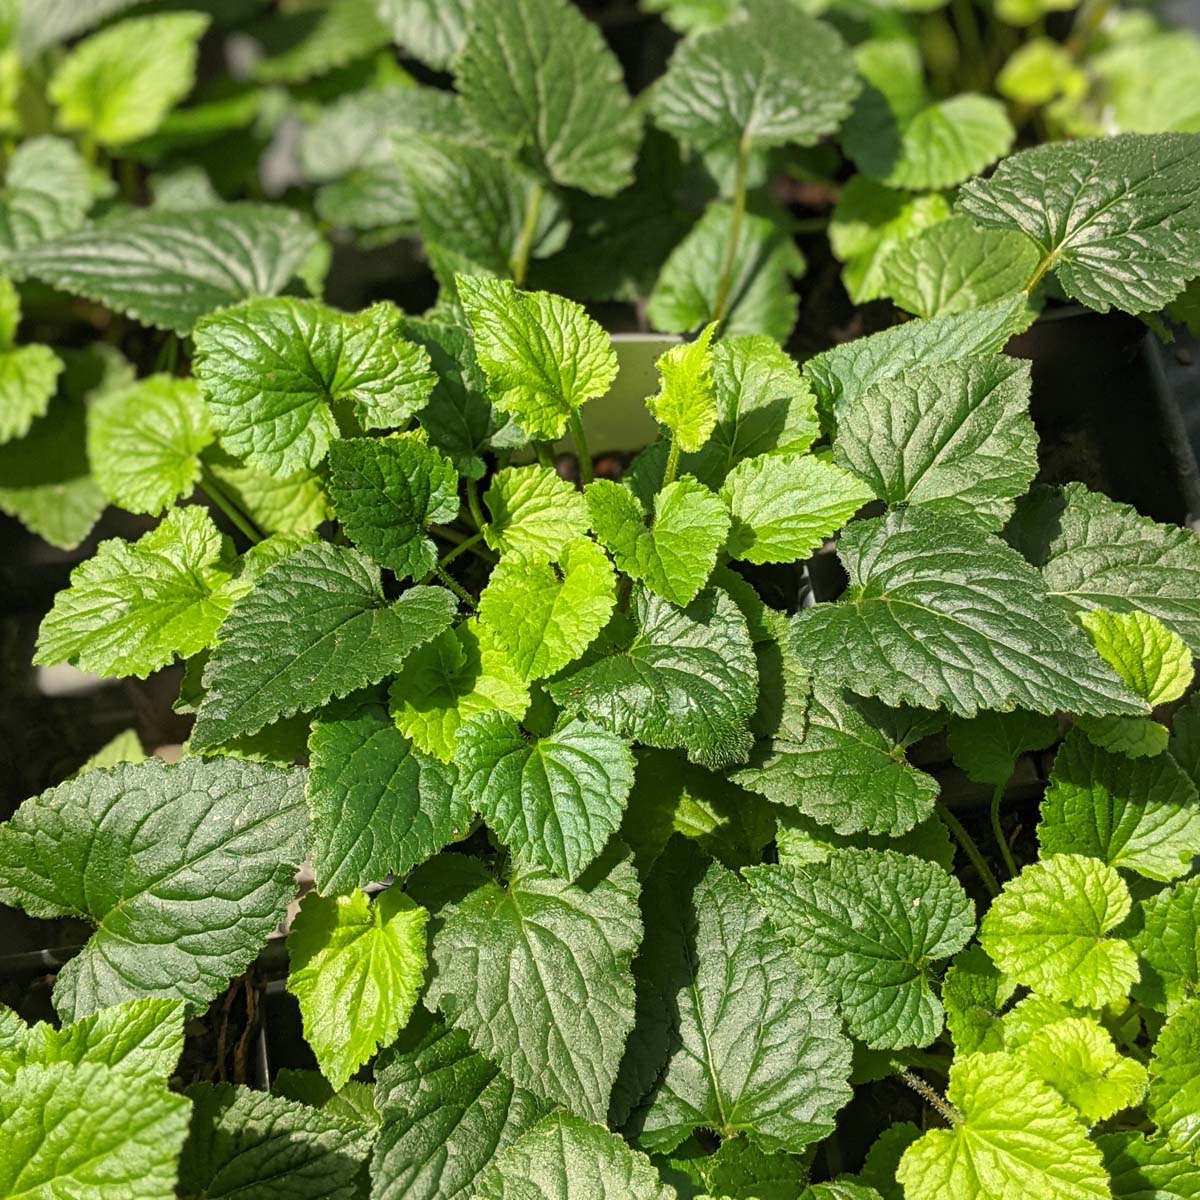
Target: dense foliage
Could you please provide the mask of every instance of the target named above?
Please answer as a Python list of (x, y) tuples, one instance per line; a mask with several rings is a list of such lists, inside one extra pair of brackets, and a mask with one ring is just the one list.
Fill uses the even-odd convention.
[[(0, 508), (61, 550), (83, 546), (110, 505), (142, 522), (87, 548), (41, 623), (33, 662), (118, 680), (178, 671), (178, 711), (195, 717), (178, 763), (124, 735), (0, 824), (0, 900), (36, 918), (81, 921), (82, 945), (53, 978), (53, 1022), (0, 1005), (0, 1195), (32, 1200), (284, 1197), (300, 1200), (1184, 1200), (1200, 1196), (1200, 776), (1200, 537), (1076, 483), (1040, 484), (1030, 364), (1004, 350), (1051, 303), (1134, 314), (1164, 333), (1200, 274), (1200, 132), (1159, 65), (1200, 53), (1189, 38), (1086, 8), (1062, 42), (1040, 29), (1060, 1), (1002, 0), (994, 9), (1012, 41), (1003, 63), (982, 53), (982, 14), (956, 4), (957, 56), (932, 34), (951, 27), (936, 4), (884, 11), (776, 0), (656, 0), (665, 68), (634, 100), (604, 31), (569, 0), (335, 0), (260, 13), (247, 27), (267, 50), (186, 103), (210, 38), (229, 48), (243, 13), (47, 3), (11, 11), (0, 67), (0, 122), (11, 135), (0, 220)], [(188, 1047), (270, 945), (286, 947), (286, 980), (315, 1070), (275, 1070), (267, 1092), (236, 1069), (184, 1070)], [(818, 190), (848, 301), (891, 300), (876, 331), (798, 359), (802, 221), (784, 184)], [(260, 149), (290, 127), (300, 169), (274, 204), (256, 196)], [(640, 322), (669, 338), (645, 382), (612, 328)], [(594, 459), (604, 423), (655, 430), (631, 460)], [(363, 264), (414, 256), (391, 292)]]

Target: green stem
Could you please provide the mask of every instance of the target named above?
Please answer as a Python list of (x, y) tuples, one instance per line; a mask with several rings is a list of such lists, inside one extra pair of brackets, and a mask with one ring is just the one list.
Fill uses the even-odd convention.
[(569, 426), (576, 448), (579, 467), (580, 480), (585, 486), (591, 483), (593, 479), (593, 465), (583, 425), (577, 409), (572, 409), (569, 419)]
[(476, 480), (468, 479), (466, 485), (466, 492), (469, 511), (479, 533), (472, 541), (477, 541), (487, 523), (484, 519), (478, 493), (478, 485)]
[(1004, 792), (1004, 785), (997, 785), (993, 793), (990, 809), (990, 816), (993, 833), (1000, 850), (1009, 878), (1013, 878), (1019, 873), (1010, 848), (1004, 835), (1000, 819), (1000, 813)]
[(962, 1115), (933, 1088), (928, 1083), (912, 1072), (906, 1069), (899, 1072), (899, 1076), (902, 1080), (951, 1125), (956, 1126), (962, 1124)]
[(738, 148), (731, 219), (728, 240), (725, 248), (717, 292), (713, 307), (712, 321), (723, 321), (730, 298), (741, 233), (746, 207), (747, 178), (749, 162), (749, 144), (744, 138)]
[(670, 444), (662, 485), (664, 488), (675, 480), (677, 474), (680, 456), (680, 450), (677, 440), (672, 438)]
[(440, 563), (435, 569), (437, 575), (446, 586), (465, 604), (473, 610), (476, 604), (470, 593), (453, 579)]
[(999, 895), (1000, 889), (994, 875), (971, 836), (943, 802), (937, 801), (936, 810), (976, 870), (985, 887), (993, 897)]
[(258, 544), (263, 540), (263, 536), (237, 508), (207, 467), (202, 465), (200, 486), (210, 500), (214, 503), (236, 528), (254, 544)]
[(445, 554), (440, 560), (438, 566), (444, 568), (465, 552), (475, 550), (479, 542), (483, 540), (485, 534), (481, 531), (462, 542)]
[(960, 52), (959, 59), (960, 75), (968, 89), (978, 82), (978, 71), (985, 59), (979, 28), (971, 0), (951, 0), (950, 8), (952, 23), (956, 33)]
[(509, 266), (514, 282), (519, 286), (524, 285), (544, 192), (543, 185), (539, 182), (534, 182), (527, 198), (522, 224)]
[(551, 444), (543, 441), (534, 442), (535, 451), (539, 464), (556, 471), (556, 465)]
[(1071, 33), (1064, 44), (1065, 48), (1072, 57), (1077, 60), (1089, 46), (1092, 39), (1099, 30), (1112, 7), (1114, 0), (1086, 0), (1076, 16)]

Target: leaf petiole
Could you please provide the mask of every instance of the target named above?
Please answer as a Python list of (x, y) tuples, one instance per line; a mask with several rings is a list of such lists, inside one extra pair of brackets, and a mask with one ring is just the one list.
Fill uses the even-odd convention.
[(994, 790), (990, 807), (990, 816), (993, 833), (1001, 853), (1007, 871), (1010, 878), (1014, 877), (1019, 873), (1010, 848), (1004, 835), (1000, 819), (1000, 811), (1004, 793), (1003, 785), (997, 785)]
[(999, 895), (1000, 889), (995, 877), (972, 837), (944, 803), (939, 800), (934, 807), (976, 870), (982, 882), (992, 897)]
[(254, 544), (260, 543), (263, 539), (262, 533), (257, 530), (245, 515), (241, 513), (207, 466), (202, 464), (200, 486), (206, 495), (240, 532)]

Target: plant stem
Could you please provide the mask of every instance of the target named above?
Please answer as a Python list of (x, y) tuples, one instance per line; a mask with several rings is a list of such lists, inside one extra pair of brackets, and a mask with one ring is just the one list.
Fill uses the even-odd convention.
[(464, 603), (474, 611), (475, 602), (470, 593), (453, 579), (440, 563), (435, 569), (437, 575), (446, 586)]
[(465, 552), (475, 550), (479, 542), (483, 539), (484, 535), (481, 530), (446, 553), (439, 561), (438, 567), (445, 567)]
[(990, 815), (993, 833), (999, 847), (1009, 878), (1013, 878), (1019, 873), (1009, 846), (1003, 832), (1000, 819), (1000, 811), (1004, 793), (1004, 785), (997, 785), (993, 793), (990, 809)]
[(543, 184), (534, 181), (528, 195), (522, 224), (509, 266), (514, 282), (519, 286), (524, 285), (544, 192)]
[[(472, 518), (480, 535), (486, 524), (482, 512), (478, 491), (478, 485), (476, 480), (468, 479), (466, 485), (468, 507)], [(479, 537), (474, 537), (471, 541), (477, 541)]]
[(673, 437), (670, 442), (667, 461), (664, 473), (662, 485), (664, 488), (675, 480), (677, 474), (680, 456), (680, 449), (677, 441)]
[(925, 1081), (909, 1070), (905, 1069), (899, 1073), (901, 1079), (952, 1126), (956, 1126), (962, 1123), (962, 1115), (932, 1087)]
[(202, 465), (200, 486), (208, 497), (240, 532), (254, 544), (258, 544), (263, 540), (263, 536), (238, 509), (206, 465)]
[(585, 486), (591, 483), (593, 479), (593, 468), (591, 456), (582, 422), (577, 410), (572, 409), (569, 419), (569, 426), (576, 448), (579, 467), (580, 480)]
[(976, 870), (985, 887), (993, 897), (999, 894), (1000, 889), (994, 875), (971, 836), (943, 802), (937, 801), (936, 810)]
[(540, 441), (536, 441), (534, 445), (535, 452), (540, 465), (556, 471), (556, 466), (553, 453), (553, 449), (550, 443)]
[(728, 240), (725, 248), (720, 276), (712, 313), (712, 320), (720, 322), (724, 320), (730, 297), (746, 206), (747, 177), (749, 162), (749, 145), (744, 137), (738, 147), (732, 210)]
[(1074, 21), (1071, 33), (1063, 45), (1068, 52), (1076, 61), (1088, 47), (1092, 39), (1099, 30), (1112, 7), (1113, 0), (1085, 0)]
[[(978, 81), (978, 73), (984, 62), (984, 53), (979, 30), (971, 0), (951, 0), (950, 9), (953, 26), (957, 35), (960, 54), (959, 60), (960, 76), (965, 84), (969, 87)], [(970, 64), (970, 70), (965, 69), (963, 64)]]

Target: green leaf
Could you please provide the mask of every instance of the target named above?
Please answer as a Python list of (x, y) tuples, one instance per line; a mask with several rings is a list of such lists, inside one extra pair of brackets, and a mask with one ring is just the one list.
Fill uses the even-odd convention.
[(981, 712), (969, 719), (953, 717), (949, 729), (949, 746), (955, 763), (972, 781), (998, 787), (1007, 784), (1013, 773), (1017, 760), (1023, 753), (1044, 749), (1052, 745), (1059, 737), (1058, 723), (1053, 716), (1018, 709), (1010, 712)]
[(664, 749), (685, 748), (691, 760), (714, 769), (745, 758), (751, 741), (745, 725), (757, 702), (757, 669), (746, 623), (733, 600), (721, 589), (706, 590), (682, 610), (644, 590), (638, 590), (633, 603), (638, 629), (629, 646), (559, 679), (547, 689), (556, 703), (573, 712), (600, 721), (625, 737)]
[(316, 1056), (320, 1069), (336, 1091), (381, 1047), (391, 1043), (409, 1018), (424, 981), (426, 962), (425, 931), (428, 914), (395, 887), (381, 892), (373, 902), (359, 889), (349, 895), (323, 897), (311, 892), (302, 902), (287, 939), (290, 962), (287, 989), (299, 1002), (306, 1041)]
[(851, 1033), (876, 1049), (927, 1045), (942, 1031), (944, 1009), (930, 987), (929, 965), (962, 949), (974, 931), (974, 908), (955, 879), (933, 863), (890, 851), (838, 850), (823, 863), (789, 867), (777, 865), (752, 868), (746, 874), (753, 893), (804, 969), (837, 1000)]
[(1200, 1195), (1200, 1166), (1190, 1157), (1175, 1150), (1164, 1141), (1147, 1139), (1142, 1133), (1119, 1132), (1102, 1134), (1095, 1139), (1104, 1156), (1104, 1165), (1109, 1174), (1113, 1197), (1117, 1200), (1193, 1200)]
[(418, 749), (397, 729), (383, 704), (370, 700), (329, 710), (314, 724), (309, 741), (310, 767), (307, 792), (313, 830), (313, 861), (316, 887), (324, 894), (339, 894), (395, 874), (398, 878), (465, 833), (472, 815), (465, 799), (455, 788), (455, 772)]
[(756, 0), (742, 5), (735, 18), (717, 29), (697, 34), (681, 42), (651, 94), (650, 110), (657, 125), (681, 140), (702, 149), (723, 148), (742, 151), (790, 143), (810, 146), (837, 129), (849, 112), (860, 87), (852, 59), (841, 37), (832, 27), (779, 0)]
[(1037, 246), (1020, 231), (1003, 229), (978, 229), (968, 217), (957, 216), (938, 223), (894, 249), (883, 267), (881, 289), (900, 307), (921, 317), (968, 311), (1021, 291), (1036, 271), (1040, 256)]
[(455, 608), (452, 594), (440, 588), (411, 588), (392, 604), (385, 603), (378, 570), (356, 551), (316, 542), (271, 565), (233, 611), (222, 628), (221, 640), (204, 671), (205, 694), (190, 743), (196, 751), (250, 734), (283, 717), (320, 707), (332, 698), (381, 681), (413, 650), (434, 638), (451, 623)]
[(865, 90), (842, 133), (846, 152), (862, 173), (891, 187), (918, 191), (947, 189), (979, 173), (1010, 150), (1015, 136), (1002, 101), (967, 92), (920, 107), (915, 113), (897, 111), (874, 86)]
[(253, 68), (253, 77), (261, 82), (300, 84), (344, 67), (383, 48), (389, 41), (389, 33), (376, 14), (376, 0), (328, 0), (320, 4), (309, 4), (278, 14), (258, 30), (268, 33), (268, 45), (274, 52), (258, 59)]
[[(517, 1086), (592, 1119), (603, 1120), (626, 1038), (634, 1022), (634, 995), (630, 964), (642, 936), (637, 904), (638, 880), (629, 859), (613, 851), (598, 861), (576, 884), (569, 884), (540, 869), (517, 871), (504, 886), (488, 878), (443, 912), (432, 942), (434, 969), (426, 995), (426, 1006), (438, 1008), (450, 1024), (467, 1033), (473, 1047), (500, 1067)], [(435, 881), (443, 859), (433, 859), (426, 870)], [(409, 890), (422, 900), (418, 881)]]
[[(0, 349), (0, 443), (6, 443), (27, 435), (35, 420), (44, 417), (55, 394), (63, 363), (47, 345), (31, 344)], [(12, 291), (15, 302), (15, 291), (7, 280), (0, 279), (0, 286)]]
[(1180, 635), (1194, 653), (1200, 653), (1200, 536), (1191, 530), (1156, 523), (1133, 509), (1074, 483), (1060, 489), (1038, 488), (1021, 501), (1006, 536), (1042, 573), (1050, 593), (1072, 609), (1105, 609), (1115, 612), (1141, 611), (1157, 617), (1168, 629)]
[(729, 472), (721, 493), (734, 518), (727, 548), (732, 557), (754, 563), (791, 562), (806, 557), (845, 524), (871, 496), (869, 487), (841, 468), (811, 456), (774, 454), (743, 460)]
[(946, 1015), (946, 1023), (958, 1055), (1001, 1049), (1004, 1043), (1004, 1034), (999, 1015), (1017, 986), (998, 970), (979, 945), (973, 944), (957, 956), (943, 978), (941, 996)]
[(617, 374), (617, 360), (606, 332), (575, 302), (544, 292), (522, 292), (506, 280), (474, 276), (457, 276), (458, 295), (473, 332), (475, 353), (492, 386), (491, 398), (498, 408), (514, 416), (531, 439), (558, 440), (579, 408), (588, 400), (606, 393)]
[(1154, 707), (1181, 697), (1192, 681), (1194, 669), (1191, 651), (1181, 637), (1169, 630), (1154, 616), (1138, 611), (1116, 613), (1102, 610), (1081, 613), (1080, 620), (1100, 655), (1134, 691)]
[(675, 1190), (662, 1182), (650, 1160), (599, 1124), (593, 1124), (566, 1112), (549, 1115), (501, 1154), (480, 1178), (475, 1196), (481, 1200), (619, 1200), (633, 1196), (641, 1200), (675, 1200)]
[(452, 521), (459, 513), (458, 475), (451, 461), (416, 435), (401, 434), (386, 438), (358, 438), (336, 441), (330, 447), (330, 491), (335, 513), (348, 537), (361, 549), (400, 578), (422, 579), (437, 565), (437, 548), (425, 532), (431, 523)]
[(136, 729), (131, 728), (118, 733), (84, 762), (75, 773), (75, 777), (90, 771), (117, 765), (119, 763), (135, 763), (143, 761), (147, 757), (145, 753)]
[(579, 657), (606, 625), (616, 602), (615, 572), (601, 549), (588, 538), (569, 543), (560, 554), (559, 570), (548, 563), (508, 557), (495, 566), (479, 601), (479, 617), (520, 677), (527, 681), (553, 675)]
[(196, 382), (158, 373), (125, 388), (105, 393), (90, 406), (88, 417), (88, 453), (97, 483), (112, 502), (129, 511), (157, 515), (180, 498), (189, 495), (201, 476), (200, 452), (213, 440), (213, 428)]
[(1109, 753), (1092, 745), (1079, 731), (1072, 731), (1059, 751), (1041, 809), (1038, 840), (1044, 854), (1086, 854), (1123, 869), (1135, 871), (1153, 880), (1168, 881), (1186, 874), (1200, 849), (1200, 801), (1195, 786), (1169, 754), (1145, 759)]
[(265, 533), (306, 533), (314, 531), (332, 515), (329, 500), (318, 474), (308, 468), (286, 475), (274, 475), (258, 468), (244, 466), (217, 447), (209, 447), (203, 457), (204, 464), (235, 502), (253, 521)]
[(718, 417), (712, 377), (712, 357), (711, 342), (718, 326), (715, 322), (707, 325), (694, 341), (673, 347), (662, 354), (656, 364), (660, 377), (660, 391), (646, 402), (654, 418), (669, 431), (672, 441), (681, 451), (694, 452), (701, 449), (715, 428)]
[(1069, 296), (1103, 313), (1114, 307), (1129, 312), (1157, 311), (1176, 297), (1200, 267), (1200, 215), (1188, 201), (1200, 156), (1200, 134), (1126, 134), (1122, 136), (1039, 146), (1008, 158), (989, 179), (970, 182), (961, 193), (958, 206), (981, 225), (1020, 229), (1037, 244), (1042, 256), (1034, 280), (1050, 269)]
[(254, 296), (271, 296), (283, 290), (318, 242), (315, 231), (300, 214), (278, 206), (242, 204), (189, 212), (163, 212), (148, 208), (112, 216), (104, 222), (13, 252), (5, 262), (6, 271), (17, 279), (35, 278), (62, 291), (87, 298), (144, 323), (184, 335), (206, 314)]
[(224, 448), (250, 465), (281, 475), (317, 465), (340, 434), (332, 405), (350, 404), (365, 428), (390, 428), (406, 423), (426, 402), (434, 380), (425, 351), (400, 337), (401, 320), (395, 308), (383, 303), (356, 315), (341, 314), (315, 301), (284, 298), (254, 301), (203, 320), (196, 328), (196, 371)]
[(132, 544), (116, 538), (101, 542), (94, 557), (81, 563), (71, 574), (71, 587), (56, 596), (54, 607), (41, 624), (34, 662), (42, 664), (69, 662), (83, 670), (104, 676), (135, 676), (143, 678), (179, 657), (186, 659), (209, 645), (241, 590), (233, 582), (227, 545), (205, 508), (194, 506), (171, 510), (159, 526)]
[(730, 518), (724, 502), (703, 485), (686, 476), (667, 485), (654, 497), (654, 511), (650, 527), (638, 499), (627, 488), (608, 480), (598, 480), (586, 488), (586, 502), (593, 530), (603, 545), (609, 549), (618, 569), (634, 579), (642, 579), (653, 592), (678, 605), (687, 606), (707, 583), (729, 530)]
[(390, 710), (396, 726), (421, 750), (447, 764), (452, 760), (459, 728), (484, 712), (501, 711), (520, 721), (530, 704), (529, 687), (515, 667), (507, 651), (499, 646), (490, 628), (473, 619), (446, 630), (409, 655), (398, 671), (390, 690)]
[(502, 5), (476, 2), (465, 47), (455, 63), (458, 87), (470, 115), (484, 133), (501, 148), (518, 154), (553, 182), (599, 195), (612, 196), (632, 181), (632, 169), (640, 138), (640, 122), (625, 89), (619, 62), (606, 45), (598, 28), (566, 0), (512, 0)]
[(357, 1124), (315, 1108), (243, 1086), (195, 1084), (185, 1092), (192, 1103), (192, 1127), (178, 1166), (181, 1193), (192, 1200), (242, 1200), (249, 1197), (286, 1197), (290, 1200), (358, 1200), (360, 1193), (356, 1174), (370, 1153), (371, 1132)]
[(287, 1100), (294, 1100), (325, 1111), (328, 1115), (343, 1118), (373, 1132), (379, 1129), (382, 1120), (375, 1108), (373, 1087), (365, 1083), (351, 1082), (336, 1092), (318, 1071), (298, 1068), (280, 1068), (274, 1075), (271, 1084), (271, 1094)]
[(383, 1120), (372, 1158), (373, 1200), (472, 1200), (479, 1177), (494, 1158), (535, 1124), (550, 1106), (511, 1082), (496, 1066), (472, 1049), (464, 1031), (449, 1028), (417, 1011), (395, 1045), (382, 1053), (375, 1067), (376, 1103)]
[(805, 363), (804, 373), (816, 393), (823, 418), (831, 427), (865, 390), (894, 378), (913, 365), (927, 367), (1000, 351), (1012, 335), (1025, 327), (1032, 315), (1027, 310), (1023, 296), (1018, 295), (967, 313), (946, 315), (926, 320), (913, 320), (823, 352)]
[(74, 47), (59, 64), (49, 82), (48, 96), (57, 109), (58, 126), (67, 131), (79, 131), (107, 146), (123, 145), (153, 133), (174, 105), (186, 96), (195, 82), (199, 40), (210, 24), (210, 18), (202, 13), (184, 12), (126, 19), (98, 33)]
[(1163, 1027), (1154, 1045), (1150, 1063), (1150, 1088), (1146, 1111), (1159, 1132), (1172, 1146), (1193, 1156), (1200, 1145), (1200, 1121), (1196, 1118), (1200, 1109), (1200, 1000), (1191, 1000), (1176, 1010)]
[(844, 264), (842, 280), (852, 301), (858, 304), (886, 295), (888, 291), (889, 261), (901, 246), (907, 248), (922, 230), (946, 219), (950, 214), (950, 206), (941, 194), (912, 195), (886, 187), (862, 175), (855, 175), (846, 183), (830, 218), (829, 235), (832, 251)]
[(0, 1191), (14, 1200), (48, 1200), (59, 1197), (87, 1197), (91, 1200), (171, 1200), (175, 1195), (176, 1160), (187, 1132), (188, 1101), (167, 1091), (157, 1079), (115, 1073), (101, 1064), (56, 1063), (21, 1067), (10, 1078), (0, 1072), (0, 1119), (5, 1133), (0, 1148)]
[(93, 200), (89, 169), (85, 161), (72, 144), (63, 138), (37, 137), (22, 142), (13, 152), (8, 161), (3, 189), (0, 193), (0, 245), (7, 251), (19, 250), (74, 232), (82, 225)]
[(484, 527), (485, 542), (494, 550), (524, 558), (556, 561), (569, 543), (587, 534), (589, 526), (587, 509), (582, 494), (568, 481), (561, 478), (553, 468), (536, 465), (503, 468), (494, 475), (483, 498), (492, 520)]
[(191, 759), (173, 767), (151, 759), (87, 774), (25, 802), (0, 831), (0, 899), (42, 917), (71, 915), (90, 919), (99, 926), (81, 952), (60, 970), (53, 994), (57, 1011), (73, 1020), (134, 996), (161, 996), (203, 1006), (250, 963), (282, 916), (295, 891), (294, 874), (306, 851), (308, 838), (301, 773), (233, 760), (210, 762)]
[(951, 1067), (947, 1097), (961, 1117), (950, 1129), (930, 1129), (904, 1153), (896, 1174), (907, 1200), (1005, 1200), (1009, 1196), (1035, 1195), (1041, 1200), (1108, 1200), (1110, 1193), (1100, 1154), (1073, 1110), (1056, 1091), (1006, 1055), (993, 1053), (962, 1056)]
[(1171, 1013), (1200, 992), (1200, 878), (1191, 878), (1141, 901), (1143, 924), (1131, 940), (1143, 964), (1141, 985), (1135, 994), (1153, 1007)]
[[(789, 337), (797, 319), (798, 303), (790, 281), (804, 272), (805, 259), (781, 221), (752, 212), (742, 218), (731, 255), (728, 249), (735, 232), (733, 207), (714, 201), (666, 260), (648, 302), (647, 315), (652, 325), (663, 332), (687, 333), (720, 319), (724, 335), (764, 334), (781, 343)], [(726, 260), (730, 263), (728, 287), (722, 288)], [(718, 312), (723, 289), (726, 301)]]
[(829, 1134), (835, 1114), (848, 1099), (849, 1046), (830, 1007), (775, 935), (745, 883), (718, 863), (705, 864), (696, 850), (676, 841), (656, 865), (646, 891), (647, 939), (635, 969), (639, 980), (639, 1026), (627, 1053), (642, 1056), (649, 1086), (627, 1130), (648, 1150), (671, 1151), (698, 1126), (715, 1130), (724, 1139), (744, 1132), (760, 1149), (797, 1151)]
[(469, 18), (475, 0), (377, 0), (376, 9), (381, 20), (390, 28), (394, 41), (418, 59), (439, 70), (449, 69), (466, 39)]
[(519, 867), (542, 867), (573, 882), (595, 858), (619, 826), (634, 777), (634, 758), (627, 744), (597, 723), (575, 719), (546, 736), (527, 742), (516, 722), (504, 713), (485, 713), (464, 727), (458, 739), (454, 758), (459, 771), (459, 794), (481, 815), (498, 838), (511, 849)]
[(839, 555), (851, 579), (846, 599), (836, 605), (820, 604), (792, 619), (792, 643), (803, 659), (824, 663), (829, 680), (894, 705), (907, 703), (929, 708), (943, 707), (960, 716), (972, 716), (981, 708), (1010, 709), (1019, 705), (1038, 712), (1145, 713), (1144, 705), (1093, 652), (1081, 632), (1049, 602), (1037, 572), (1001, 541), (945, 516), (916, 507), (850, 525), (839, 541)]
[(1086, 1007), (1099, 1007), (1123, 998), (1138, 975), (1136, 956), (1126, 941), (1108, 935), (1130, 912), (1129, 892), (1116, 870), (1100, 862), (1077, 854), (1060, 854), (1025, 867), (1019, 876), (1007, 883), (983, 919), (978, 940), (1001, 971), (1047, 997)]
[(918, 505), (988, 529), (999, 529), (1012, 513), (1014, 499), (1026, 492), (1037, 471), (1037, 434), (1029, 416), (1030, 370), (1028, 362), (997, 356), (964, 359), (931, 367), (914, 367), (859, 393), (839, 414), (834, 460), (866, 481), (876, 496), (891, 505)]

